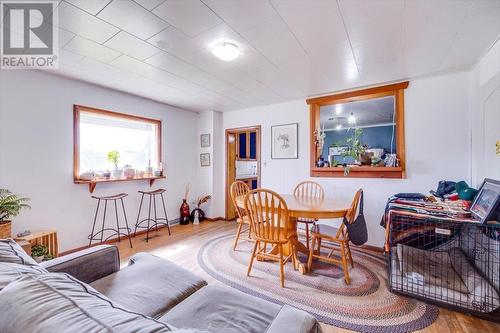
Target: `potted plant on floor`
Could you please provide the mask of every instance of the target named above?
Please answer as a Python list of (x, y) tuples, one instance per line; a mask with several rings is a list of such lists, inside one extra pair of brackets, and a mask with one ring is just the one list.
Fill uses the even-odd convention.
[(0, 189), (0, 238), (11, 238), (11, 218), (17, 216), (23, 208), (32, 208), (26, 203), (30, 200), (27, 198), (19, 197), (15, 195), (6, 189)]
[(48, 247), (40, 244), (37, 244), (32, 247), (31, 251), (31, 255), (34, 260), (38, 263), (39, 263), (45, 260), (49, 260), (53, 258), (53, 257), (49, 252)]
[(205, 196), (200, 196), (196, 202), (194, 202), (196, 206), (196, 207), (191, 213), (190, 218), (193, 222), (193, 224), (197, 225), (201, 221), (203, 221), (205, 217), (205, 212), (199, 207), (203, 204), (207, 202), (211, 199), (211, 195), (203, 195)]
[(118, 151), (110, 151), (109, 153), (108, 151), (107, 157), (108, 161), (114, 165), (114, 170), (112, 171), (112, 175), (114, 179), (118, 179), (122, 177), (123, 171), (124, 170), (119, 169), (119, 161), (120, 155)]

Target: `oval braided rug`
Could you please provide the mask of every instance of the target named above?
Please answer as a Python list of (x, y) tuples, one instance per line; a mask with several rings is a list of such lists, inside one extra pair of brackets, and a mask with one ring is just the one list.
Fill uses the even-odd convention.
[[(291, 262), (285, 265), (285, 288), (281, 288), (279, 282), (279, 264), (270, 261), (260, 262), (255, 259), (250, 277), (245, 276), (253, 244), (247, 241), (240, 241), (236, 251), (232, 250), (234, 234), (232, 233), (211, 239), (201, 247), (198, 254), (198, 261), (202, 269), (219, 281), (246, 293), (280, 304), (288, 304), (311, 313), (320, 321), (330, 325), (361, 332), (409, 332), (427, 327), (437, 319), (438, 308), (416, 300), (392, 294), (388, 289), (386, 257), (372, 252), (352, 250), (355, 266), (350, 269), (351, 285), (344, 284), (342, 269), (337, 266), (317, 261), (313, 263), (313, 273), (303, 275), (293, 269)], [(302, 262), (306, 261), (306, 257), (301, 257)]]

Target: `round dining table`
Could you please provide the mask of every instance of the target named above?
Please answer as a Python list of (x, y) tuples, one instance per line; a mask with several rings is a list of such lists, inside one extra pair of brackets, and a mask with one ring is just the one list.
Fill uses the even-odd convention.
[[(304, 196), (297, 196), (289, 194), (280, 194), (286, 203), (288, 210), (290, 219), (289, 230), (290, 240), (283, 248), (284, 255), (288, 255), (295, 251), (309, 255), (309, 249), (298, 239), (297, 222), (297, 218), (322, 219), (343, 218), (346, 214), (351, 204), (350, 201), (343, 200), (326, 197), (322, 199)], [(305, 275), (306, 272), (306, 263), (298, 262), (295, 268)], [(244, 208), (244, 195), (236, 197), (236, 203), (239, 208)], [(278, 252), (277, 248), (271, 250), (271, 253)]]

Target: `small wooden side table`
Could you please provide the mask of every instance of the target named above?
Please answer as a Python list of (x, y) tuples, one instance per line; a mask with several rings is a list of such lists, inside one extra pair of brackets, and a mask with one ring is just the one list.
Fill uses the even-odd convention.
[(32, 246), (40, 244), (46, 246), (48, 249), (49, 253), (56, 257), (58, 256), (58, 249), (57, 232), (52, 230), (43, 230), (39, 231), (32, 231), (29, 235), (21, 237), (16, 237), (14, 241), (24, 241), (29, 242)]

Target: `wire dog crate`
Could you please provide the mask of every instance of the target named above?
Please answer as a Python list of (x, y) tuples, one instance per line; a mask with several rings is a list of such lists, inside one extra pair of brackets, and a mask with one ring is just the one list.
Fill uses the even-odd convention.
[(445, 307), (464, 312), (494, 321), (500, 322), (500, 224), (481, 224), (423, 215), (398, 212), (391, 212), (389, 231), (389, 282), (391, 292), (413, 297)]

